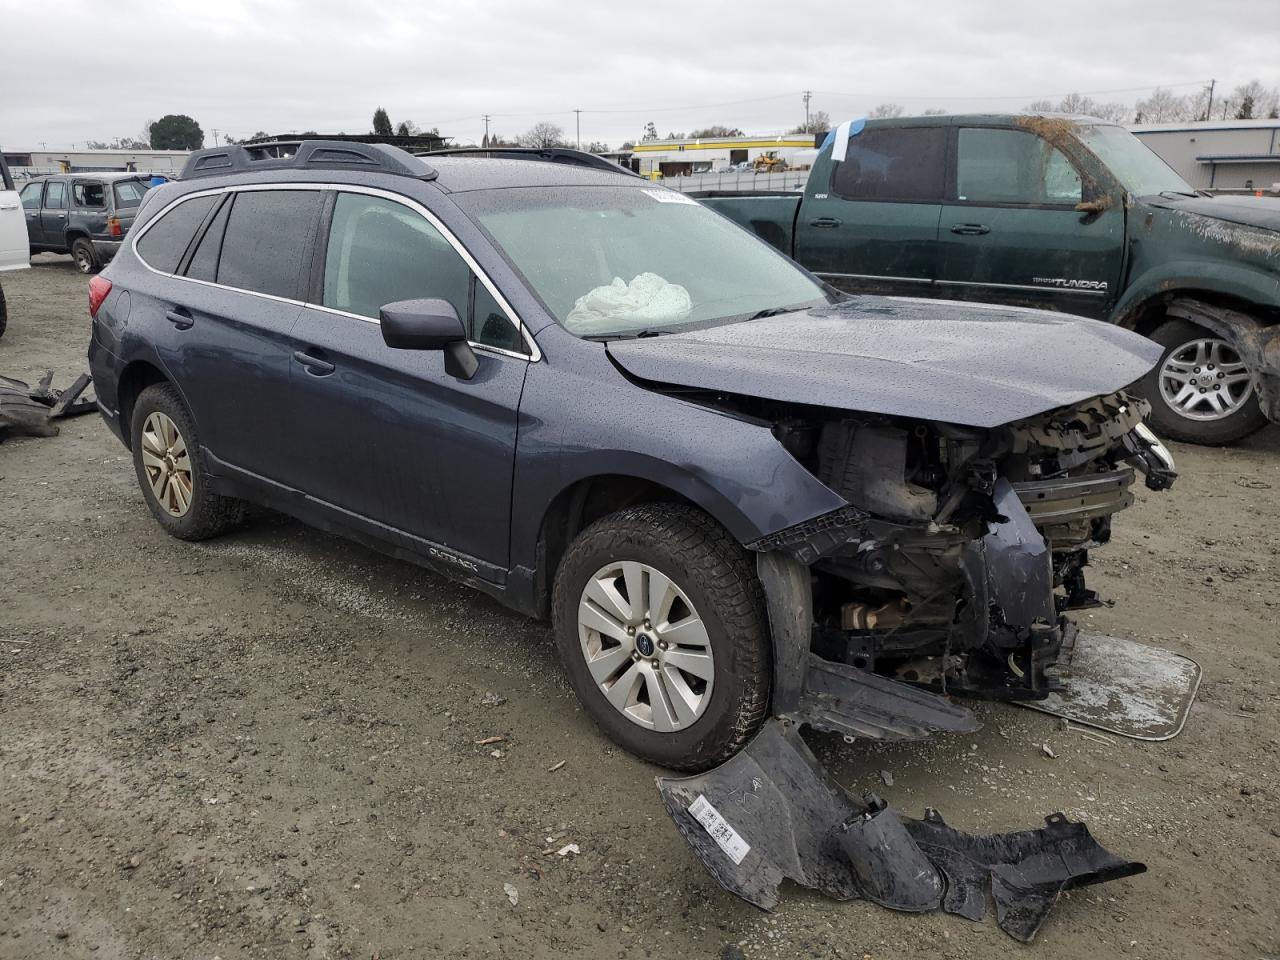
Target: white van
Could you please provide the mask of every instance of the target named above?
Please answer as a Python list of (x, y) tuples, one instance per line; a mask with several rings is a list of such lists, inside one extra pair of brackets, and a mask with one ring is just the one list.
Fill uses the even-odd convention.
[[(2, 154), (0, 154), (0, 272), (30, 268), (30, 257), (28, 235), (18, 193)], [(0, 286), (0, 337), (4, 332), (7, 322), (7, 309), (2, 286)]]

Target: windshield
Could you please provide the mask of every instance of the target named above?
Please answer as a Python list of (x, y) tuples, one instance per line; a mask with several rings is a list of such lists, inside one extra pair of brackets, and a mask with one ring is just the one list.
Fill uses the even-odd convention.
[(484, 191), (455, 197), (478, 221), (560, 324), (577, 336), (605, 338), (656, 334), (710, 325), (827, 302), (823, 287), (763, 242), (684, 195), (662, 188), (608, 187), (563, 187), (537, 191), (516, 189)]
[(1189, 185), (1157, 155), (1124, 128), (1112, 125), (1080, 126), (1080, 139), (1110, 170), (1125, 189), (1135, 196), (1155, 195), (1166, 192), (1195, 194), (1195, 190)]

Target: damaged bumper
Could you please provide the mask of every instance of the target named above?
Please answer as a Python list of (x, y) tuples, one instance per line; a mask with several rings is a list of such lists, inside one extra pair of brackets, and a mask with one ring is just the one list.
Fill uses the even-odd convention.
[(1017, 939), (1030, 941), (1063, 889), (1142, 873), (1145, 868), (1106, 852), (1083, 826), (1054, 813), (1040, 829), (982, 837), (954, 831), (932, 810), (921, 821), (903, 817), (873, 797), (858, 802), (828, 777), (799, 736), (804, 725), (852, 740), (906, 741), (976, 730), (978, 720), (949, 694), (1035, 702), (1063, 689), (1061, 669), (1071, 654), (1077, 631), (1066, 613), (1100, 603), (1083, 578), (1089, 550), (1108, 542), (1112, 515), (1132, 504), (1138, 474), (1153, 491), (1168, 488), (1177, 476), (1169, 453), (1141, 422), (1148, 407), (1120, 393), (985, 432), (930, 425), (905, 426), (847, 419), (819, 427), (815, 472), (849, 504), (831, 513), (753, 541), (773, 639), (773, 717), (744, 752), (697, 778), (658, 780), (667, 809), (706, 867), (729, 891), (767, 910), (777, 903), (779, 882), (785, 877), (841, 900), (866, 899), (906, 912), (940, 909), (979, 920), (991, 889), (1000, 926)]
[(659, 778), (658, 783), (667, 810), (704, 865), (728, 891), (767, 911), (778, 903), (780, 882), (786, 878), (838, 900), (865, 899), (897, 911), (920, 912), (939, 909), (977, 921), (984, 919), (987, 889), (995, 900), (997, 924), (1018, 941), (1032, 941), (1063, 890), (1143, 873), (1146, 866), (1115, 856), (1095, 841), (1085, 826), (1056, 813), (1046, 819), (1044, 828), (1005, 834), (971, 835), (950, 828), (936, 811), (927, 810), (922, 821), (903, 817), (872, 795), (858, 802), (828, 776), (790, 721), (775, 719), (737, 756), (710, 773), (690, 778)]

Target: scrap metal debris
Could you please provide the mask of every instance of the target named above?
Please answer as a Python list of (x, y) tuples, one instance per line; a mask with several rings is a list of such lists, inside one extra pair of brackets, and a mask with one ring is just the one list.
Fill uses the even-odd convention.
[(927, 810), (922, 821), (902, 816), (873, 794), (858, 802), (828, 775), (799, 735), (799, 724), (774, 718), (742, 752), (711, 772), (687, 778), (658, 778), (658, 786), (669, 814), (710, 873), (730, 892), (767, 911), (778, 905), (780, 881), (787, 878), (839, 900), (865, 899), (899, 911), (920, 912), (940, 909), (977, 921), (984, 917), (988, 886), (995, 902), (998, 926), (1023, 943), (1034, 938), (1062, 890), (1140, 874), (1146, 866), (1117, 857), (1098, 844), (1084, 824), (1071, 822), (1060, 812), (1047, 817), (1043, 828), (1006, 834), (971, 835), (950, 828), (935, 810)]
[(89, 413), (97, 408), (94, 397), (80, 398), (91, 382), (88, 375), (82, 373), (66, 390), (56, 390), (51, 387), (53, 374), (50, 369), (34, 389), (21, 380), (0, 376), (0, 441), (17, 436), (51, 437), (58, 435), (58, 427), (52, 420)]

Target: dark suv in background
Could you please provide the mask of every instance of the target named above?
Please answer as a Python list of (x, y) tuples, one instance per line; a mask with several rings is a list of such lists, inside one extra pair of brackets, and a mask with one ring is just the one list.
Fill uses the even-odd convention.
[(70, 253), (80, 273), (89, 274), (97, 271), (119, 251), (126, 232), (133, 222), (143, 198), (150, 187), (150, 177), (133, 173), (95, 173), (49, 176), (33, 180), (22, 188), (20, 195), (25, 216), (31, 252)]
[(103, 417), (131, 451), (144, 500), (159, 523), (180, 539), (210, 538), (240, 521), (245, 500), (267, 505), (460, 579), (528, 615), (549, 616), (568, 676), (588, 712), (618, 743), (665, 766), (702, 770), (736, 753), (772, 712), (858, 737), (928, 712), (905, 729), (972, 729), (973, 719), (929, 690), (1016, 699), (1044, 697), (1056, 684), (1055, 663), (1073, 631), (1065, 612), (1097, 602), (1083, 584), (1088, 552), (1109, 539), (1112, 515), (1132, 502), (1135, 467), (1156, 490), (1172, 481), (1171, 463), (1140, 420), (1146, 407), (1123, 392), (1160, 357), (1156, 344), (1111, 324), (1015, 308), (842, 295), (757, 238), (688, 198), (625, 173), (526, 159), (416, 158), (388, 146), (309, 141), (282, 157), (244, 146), (194, 153), (180, 181), (151, 191), (121, 253), (90, 285), (90, 363)]

